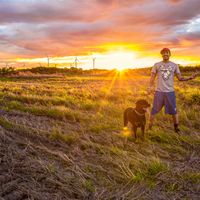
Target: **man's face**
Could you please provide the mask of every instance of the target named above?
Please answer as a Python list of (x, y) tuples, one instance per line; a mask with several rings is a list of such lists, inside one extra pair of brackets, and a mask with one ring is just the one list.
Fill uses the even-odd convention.
[(163, 60), (169, 60), (170, 56), (170, 52), (168, 51), (164, 51), (162, 54)]

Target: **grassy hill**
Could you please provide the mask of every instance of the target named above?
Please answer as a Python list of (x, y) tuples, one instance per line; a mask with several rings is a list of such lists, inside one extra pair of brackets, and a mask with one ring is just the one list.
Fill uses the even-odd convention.
[(122, 112), (126, 107), (133, 106), (137, 100), (143, 98), (152, 103), (153, 96), (146, 96), (146, 87), (149, 80), (148, 76), (135, 73), (127, 73), (123, 74), (113, 71), (106, 76), (86, 75), (61, 76), (35, 77), (4, 77), (0, 79), (0, 193), (0, 200), (35, 199), (43, 200), (78, 199), (104, 200), (131, 199), (199, 199), (200, 193), (200, 92), (200, 78), (187, 82), (175, 82), (178, 108), (182, 133), (178, 135), (173, 132), (173, 125), (170, 117), (161, 112), (156, 118), (155, 125), (151, 131), (147, 130), (145, 140), (134, 141), (129, 130), (123, 130)]

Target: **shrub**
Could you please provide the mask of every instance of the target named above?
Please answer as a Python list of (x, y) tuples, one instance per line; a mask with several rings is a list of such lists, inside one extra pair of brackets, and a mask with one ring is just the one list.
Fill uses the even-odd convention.
[(16, 72), (14, 68), (12, 67), (3, 67), (1, 68), (0, 69), (0, 75), (4, 76), (7, 75), (15, 74)]

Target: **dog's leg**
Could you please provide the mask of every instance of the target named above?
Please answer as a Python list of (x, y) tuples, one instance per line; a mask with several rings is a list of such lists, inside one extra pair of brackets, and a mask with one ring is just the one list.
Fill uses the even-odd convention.
[(124, 121), (124, 126), (125, 128), (128, 124), (128, 121), (127, 110), (125, 110), (124, 113), (123, 117)]
[(141, 127), (142, 137), (142, 139), (144, 139), (145, 133), (145, 126), (143, 124)]
[(133, 129), (134, 138), (137, 139), (137, 134), (136, 136), (137, 131), (137, 127), (135, 126), (133, 126), (132, 131)]

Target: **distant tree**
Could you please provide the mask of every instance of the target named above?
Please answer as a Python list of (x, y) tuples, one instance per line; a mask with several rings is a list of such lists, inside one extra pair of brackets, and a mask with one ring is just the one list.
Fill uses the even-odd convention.
[(12, 67), (4, 67), (0, 68), (0, 75), (4, 76), (14, 74), (16, 73), (15, 69)]

